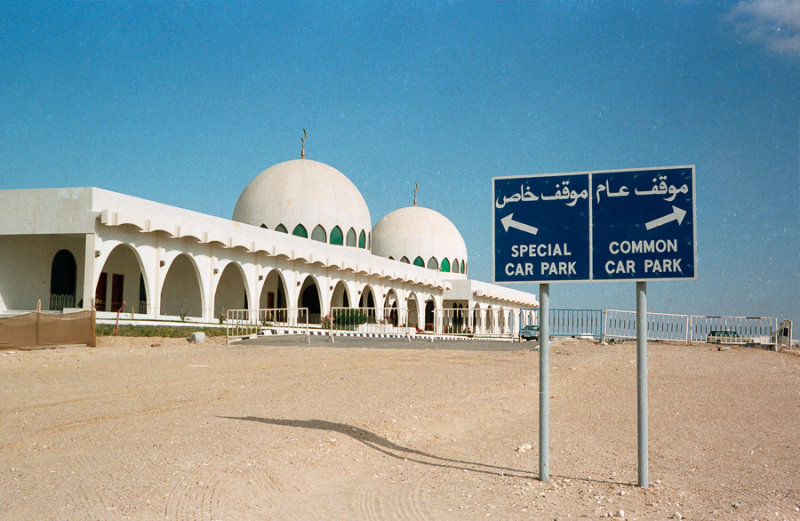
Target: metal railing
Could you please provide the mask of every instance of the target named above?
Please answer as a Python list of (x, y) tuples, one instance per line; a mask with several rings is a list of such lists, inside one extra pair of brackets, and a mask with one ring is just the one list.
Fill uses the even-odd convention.
[(690, 341), (706, 341), (724, 343), (755, 343), (765, 345), (777, 345), (778, 322), (776, 317), (711, 316), (690, 316)]
[[(333, 307), (330, 314), (322, 319), (322, 327), (332, 332), (351, 332), (363, 334), (390, 334), (399, 335), (416, 333), (416, 327), (409, 325), (408, 309), (395, 307), (383, 308), (367, 307), (361, 308)], [(410, 323), (415, 324), (417, 317), (412, 317)]]
[[(550, 310), (549, 328), (551, 336), (591, 337), (601, 339), (604, 335), (604, 311), (597, 309), (581, 309), (555, 308)], [(521, 313), (520, 326), (531, 325), (540, 325), (539, 308), (522, 308)]]
[[(779, 333), (778, 322), (775, 317), (706, 316), (654, 313), (647, 313), (647, 339), (652, 340), (691, 342), (752, 343), (764, 345), (777, 345)], [(550, 309), (550, 331), (552, 336), (589, 336), (604, 340), (608, 338), (629, 339), (636, 339), (636, 312), (623, 310)], [(520, 327), (527, 325), (539, 325), (539, 310), (535, 308), (523, 308), (521, 312)]]
[[(677, 341), (688, 342), (689, 316), (685, 315), (654, 313), (647, 313), (647, 339), (652, 340)], [(603, 313), (605, 317), (604, 338), (636, 339), (636, 311), (607, 310)]]
[(262, 334), (266, 331), (276, 327), (296, 329), (300, 332), (307, 332), (309, 328), (309, 313), (308, 308), (276, 308), (252, 310), (242, 309), (226, 310), (224, 323), (228, 337), (238, 337)]
[(60, 311), (66, 308), (75, 308), (75, 296), (70, 294), (55, 294), (51, 293), (50, 295), (49, 310), (56, 311)]

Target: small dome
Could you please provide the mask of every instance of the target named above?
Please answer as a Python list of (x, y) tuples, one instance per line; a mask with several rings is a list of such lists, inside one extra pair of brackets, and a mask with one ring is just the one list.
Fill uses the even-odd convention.
[(410, 206), (393, 211), (378, 222), (373, 231), (373, 253), (382, 256), (447, 272), (466, 273), (467, 249), (462, 236), (453, 223), (439, 212), (419, 206)]
[(371, 219), (365, 200), (354, 184), (343, 174), (334, 168), (323, 163), (305, 159), (299, 159), (280, 163), (269, 168), (254, 178), (246, 187), (240, 196), (234, 209), (233, 220), (253, 225), (300, 235), (335, 244), (346, 244), (368, 248)]

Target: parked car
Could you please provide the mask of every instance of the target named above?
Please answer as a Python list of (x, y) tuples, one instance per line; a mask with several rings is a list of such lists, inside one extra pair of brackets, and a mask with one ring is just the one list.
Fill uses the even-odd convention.
[(716, 343), (735, 342), (739, 339), (739, 335), (735, 331), (729, 330), (713, 330), (708, 334), (707, 341), (709, 343)]
[(527, 325), (523, 326), (520, 332), (520, 338), (528, 341), (533, 340), (537, 340), (539, 336), (539, 325)]

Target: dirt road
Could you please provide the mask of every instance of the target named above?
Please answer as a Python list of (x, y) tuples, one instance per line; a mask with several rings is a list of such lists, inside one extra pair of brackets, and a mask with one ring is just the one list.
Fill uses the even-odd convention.
[(800, 520), (800, 356), (755, 349), (649, 343), (650, 488), (637, 488), (635, 343), (608, 345), (570, 339), (554, 341), (551, 353), (550, 482), (538, 482), (538, 354), (522, 343), (519, 350), (477, 350), (478, 343), (445, 349), (393, 346), (378, 349), (375, 339), (352, 346), (311, 345), (227, 346), (212, 342), (193, 346), (181, 340), (101, 339), (101, 347), (0, 353), (0, 519), (7, 521), (52, 520), (464, 520), (643, 519)]

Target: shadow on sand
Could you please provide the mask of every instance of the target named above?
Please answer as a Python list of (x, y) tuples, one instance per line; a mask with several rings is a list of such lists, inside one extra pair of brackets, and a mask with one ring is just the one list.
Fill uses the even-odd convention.
[[(241, 417), (217, 416), (226, 419), (257, 422), (270, 425), (335, 432), (348, 436), (372, 449), (399, 460), (408, 461), (430, 466), (439, 467), (506, 477), (529, 479), (538, 479), (538, 472), (511, 468), (438, 456), (396, 444), (370, 431), (347, 424), (314, 419), (310, 420), (300, 420), (265, 418), (251, 416)], [(628, 485), (635, 486), (635, 483), (557, 475), (550, 474), (554, 477), (587, 482), (601, 483), (613, 485)]]
[(530, 471), (503, 467), (480, 463), (441, 457), (418, 450), (398, 445), (370, 431), (350, 425), (322, 420), (296, 420), (263, 418), (250, 416), (246, 417), (238, 417), (220, 416), (220, 418), (258, 422), (273, 425), (333, 432), (348, 436), (379, 452), (394, 458), (426, 465), (502, 476), (522, 478), (534, 478), (538, 475)]

